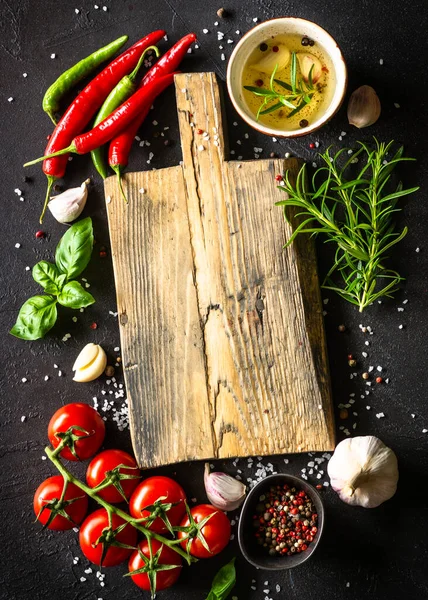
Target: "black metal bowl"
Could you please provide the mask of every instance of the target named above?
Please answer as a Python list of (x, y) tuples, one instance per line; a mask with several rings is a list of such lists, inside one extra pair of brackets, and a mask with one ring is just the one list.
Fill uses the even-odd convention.
[[(276, 474), (267, 477), (257, 484), (249, 493), (244, 503), (239, 521), (238, 534), (239, 545), (242, 553), (248, 562), (261, 569), (272, 570), (280, 570), (293, 568), (307, 561), (313, 554), (320, 540), (324, 527), (325, 517), (323, 504), (320, 496), (314, 487), (298, 477), (286, 474)], [(313, 500), (318, 516), (318, 530), (313, 541), (306, 551), (289, 556), (271, 556), (266, 553), (266, 549), (259, 545), (254, 534), (253, 516), (256, 512), (256, 507), (259, 502), (260, 496), (268, 492), (269, 488), (274, 485), (283, 485), (285, 484), (301, 489)]]

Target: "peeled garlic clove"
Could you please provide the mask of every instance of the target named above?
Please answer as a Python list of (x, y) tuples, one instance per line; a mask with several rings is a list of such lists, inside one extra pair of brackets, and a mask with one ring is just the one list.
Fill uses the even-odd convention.
[(107, 357), (105, 352), (101, 346), (91, 343), (89, 343), (82, 349), (75, 362), (72, 369), (75, 373), (73, 380), (77, 382), (88, 382), (96, 379), (103, 374), (107, 365)]
[(86, 203), (88, 192), (88, 186), (90, 182), (89, 178), (79, 186), (81, 187), (71, 188), (56, 196), (51, 197), (48, 207), (55, 219), (59, 222), (64, 224), (72, 222), (80, 215), (84, 208)]
[(281, 44), (278, 44), (278, 51), (274, 52), (271, 50), (267, 51), (260, 61), (259, 61), (249, 67), (253, 69), (269, 75), (271, 75), (277, 65), (277, 72), (279, 72), (287, 67), (290, 60), (290, 52), (287, 47)]
[(234, 510), (240, 506), (245, 498), (246, 486), (236, 479), (222, 472), (210, 472), (210, 468), (208, 463), (205, 464), (204, 480), (205, 488), (208, 499), (213, 506), (224, 511), (230, 511)]
[(398, 468), (396, 454), (379, 439), (373, 436), (359, 436), (346, 439), (339, 443), (333, 455), (328, 464), (327, 470), (331, 480), (331, 485), (343, 501), (352, 505), (357, 505), (367, 508), (375, 508), (390, 498), (395, 494), (398, 480)]
[(322, 74), (322, 64), (318, 58), (310, 54), (301, 53), (297, 53), (297, 57), (299, 65), (304, 81), (308, 83), (312, 68), (312, 82), (316, 83)]
[(359, 128), (367, 127), (373, 124), (378, 120), (381, 113), (381, 104), (376, 92), (371, 86), (363, 85), (353, 92), (349, 100), (347, 114), (349, 123)]

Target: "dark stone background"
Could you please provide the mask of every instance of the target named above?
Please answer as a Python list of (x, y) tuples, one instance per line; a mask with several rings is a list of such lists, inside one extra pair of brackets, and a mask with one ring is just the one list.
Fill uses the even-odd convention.
[[(184, 570), (178, 585), (161, 597), (167, 599), (205, 599), (214, 572), (236, 553), (238, 581), (234, 594), (241, 600), (265, 598), (264, 589), (270, 589), (269, 597), (293, 599), (360, 599), (369, 597), (381, 600), (428, 598), (426, 489), (428, 436), (421, 433), (428, 425), (426, 370), (427, 279), (427, 209), (425, 193), (428, 181), (425, 159), (427, 109), (426, 105), (427, 7), (425, 0), (411, 2), (356, 0), (318, 1), (228, 0), (231, 17), (220, 22), (226, 56), (234, 49), (224, 41), (253, 26), (253, 18), (265, 19), (285, 15), (301, 16), (318, 22), (334, 36), (342, 48), (349, 67), (351, 91), (364, 82), (375, 86), (384, 105), (380, 121), (372, 128), (360, 132), (347, 125), (345, 108), (323, 130), (308, 138), (276, 143), (248, 129), (228, 106), (230, 147), (247, 159), (253, 158), (253, 147), (263, 147), (264, 158), (272, 151), (292, 153), (311, 162), (317, 158), (308, 143), (319, 140), (321, 150), (332, 144), (339, 146), (340, 131), (349, 132), (343, 143), (354, 144), (357, 139), (399, 140), (419, 162), (402, 172), (406, 185), (419, 185), (422, 191), (400, 204), (404, 210), (397, 217), (400, 227), (409, 226), (409, 234), (393, 256), (393, 264), (408, 279), (395, 300), (370, 307), (362, 317), (352, 306), (327, 293), (326, 324), (335, 404), (347, 402), (348, 393), (355, 392), (358, 416), (345, 424), (358, 423), (356, 434), (375, 434), (396, 450), (400, 466), (400, 486), (394, 499), (375, 510), (346, 507), (330, 489), (323, 491), (327, 513), (327, 531), (315, 556), (301, 568), (281, 573), (255, 572), (240, 555), (235, 540), (221, 556)], [(99, 259), (99, 246), (109, 244), (102, 188), (97, 176), (84, 214), (93, 217), (97, 245), (86, 275), (97, 302), (73, 323), (71, 311), (62, 310), (56, 327), (42, 342), (24, 342), (7, 335), (22, 302), (38, 290), (25, 266), (52, 257), (56, 243), (65, 229), (48, 215), (43, 227), (48, 238), (35, 240), (46, 178), (36, 166), (27, 172), (34, 182), (23, 184), (23, 162), (40, 155), (52, 126), (39, 106), (45, 89), (61, 72), (98, 47), (127, 32), (132, 42), (156, 27), (169, 31), (169, 45), (191, 30), (200, 36), (200, 48), (187, 58), (182, 70), (213, 70), (224, 80), (226, 67), (213, 26), (220, 3), (191, 0), (99, 0), (100, 10), (94, 10), (94, 0), (0, 0), (1, 126), (2, 285), (1, 290), (2, 371), (1, 388), (1, 552), (0, 598), (10, 600), (63, 598), (67, 600), (137, 598), (143, 595), (128, 579), (123, 579), (124, 566), (107, 571), (105, 589), (101, 589), (93, 572), (80, 584), (87, 561), (72, 565), (72, 558), (80, 554), (75, 533), (44, 533), (33, 523), (32, 498), (36, 486), (55, 471), (42, 458), (48, 420), (59, 405), (78, 400), (88, 402), (106, 386), (103, 380), (84, 385), (72, 384), (71, 366), (81, 347), (89, 341), (100, 342), (113, 357), (113, 348), (119, 344), (119, 327), (109, 312), (116, 309), (111, 259)], [(360, 377), (350, 380), (346, 356), (351, 351), (359, 358), (359, 374), (370, 365), (382, 365), (390, 385), (377, 386), (367, 401), (358, 398), (366, 387)], [(180, 160), (179, 143), (165, 149), (160, 138), (149, 147), (133, 149), (131, 169), (145, 169), (149, 150), (155, 152), (152, 167), (172, 166)], [(141, 137), (148, 140), (156, 129), (151, 120), (170, 127), (170, 139), (178, 140), (173, 90), (158, 100)], [(202, 464), (184, 465), (164, 470), (176, 473), (191, 497), (205, 500), (202, 484)], [(95, 174), (87, 157), (78, 157), (69, 166), (65, 183), (68, 188)], [(106, 447), (130, 448), (129, 431), (120, 433), (109, 419)], [(299, 474), (309, 457), (292, 455), (286, 468), (281, 456), (271, 460), (277, 468)], [(358, 324), (370, 325), (374, 331), (368, 350)], [(320, 271), (324, 271), (326, 248), (319, 242)], [(20, 202), (13, 189), (21, 188), (26, 201)], [(230, 461), (217, 466), (236, 472)], [(53, 364), (58, 363), (65, 376), (59, 378)], [(348, 325), (345, 335), (338, 332), (340, 322)], [(66, 344), (60, 340), (69, 331), (73, 336)], [(375, 413), (382, 410), (386, 418), (377, 420)], [(250, 589), (252, 577), (256, 580), (257, 592)], [(99, 326), (95, 332), (88, 327), (94, 320)], [(366, 361), (360, 355), (366, 349), (370, 355)]]

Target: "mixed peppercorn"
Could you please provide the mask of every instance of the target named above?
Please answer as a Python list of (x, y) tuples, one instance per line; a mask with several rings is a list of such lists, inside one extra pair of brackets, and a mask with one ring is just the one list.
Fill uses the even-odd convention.
[(303, 491), (285, 484), (270, 487), (267, 495), (261, 495), (253, 518), (257, 543), (264, 548), (272, 556), (288, 556), (305, 551), (314, 540), (318, 530), (318, 517), (311, 498)]

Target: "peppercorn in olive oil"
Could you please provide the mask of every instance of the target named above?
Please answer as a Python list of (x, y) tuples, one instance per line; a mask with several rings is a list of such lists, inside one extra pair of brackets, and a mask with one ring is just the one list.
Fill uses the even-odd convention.
[(242, 73), (243, 95), (249, 110), (257, 119), (262, 124), (273, 129), (292, 131), (309, 126), (326, 112), (332, 100), (335, 87), (335, 73), (332, 61), (321, 45), (305, 36), (284, 34), (270, 38), (255, 48), (248, 58)]

